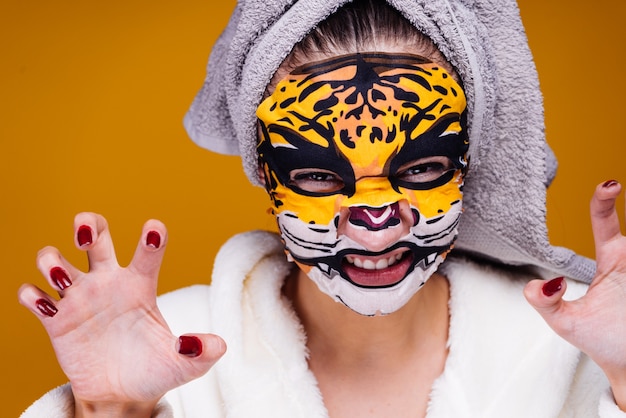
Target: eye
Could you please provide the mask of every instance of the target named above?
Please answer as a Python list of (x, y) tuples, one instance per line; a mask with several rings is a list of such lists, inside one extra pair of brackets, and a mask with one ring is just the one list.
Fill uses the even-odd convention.
[(441, 156), (437, 156), (433, 157), (429, 157), (417, 160), (400, 167), (395, 177), (399, 181), (406, 184), (422, 184), (434, 182), (439, 179), (447, 173), (454, 169), (454, 166), (452, 162), (449, 158)]
[(290, 185), (307, 192), (324, 194), (337, 192), (344, 188), (344, 181), (335, 173), (328, 170), (314, 168), (298, 169), (290, 171), (290, 178), (289, 183)]

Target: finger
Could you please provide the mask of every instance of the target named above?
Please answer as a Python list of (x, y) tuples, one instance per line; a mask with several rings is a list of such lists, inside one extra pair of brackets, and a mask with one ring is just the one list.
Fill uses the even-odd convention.
[(590, 206), (591, 221), (596, 249), (598, 249), (605, 243), (621, 235), (619, 219), (615, 206), (616, 199), (621, 190), (621, 186), (617, 181), (611, 180), (597, 186), (591, 201)]
[(78, 248), (87, 251), (90, 270), (107, 269), (118, 267), (113, 244), (110, 233), (107, 221), (104, 217), (98, 214), (87, 212), (77, 214), (74, 221), (75, 241)]
[(568, 328), (567, 317), (564, 313), (566, 310), (566, 302), (562, 298), (566, 290), (566, 282), (562, 276), (551, 280), (532, 280), (524, 287), (524, 294), (527, 300), (544, 319), (556, 332), (560, 334)]
[(145, 275), (156, 278), (158, 274), (162, 261), (167, 240), (167, 230), (163, 223), (157, 220), (149, 220), (144, 224), (141, 237), (132, 260), (128, 268), (142, 275)]
[(81, 272), (63, 258), (58, 249), (48, 246), (39, 251), (37, 255), (37, 267), (52, 287), (58, 291), (62, 297), (65, 290), (70, 287), (79, 276)]
[(190, 378), (195, 378), (203, 375), (223, 356), (226, 351), (226, 344), (222, 338), (213, 334), (186, 334), (179, 337), (176, 343), (176, 349), (183, 367), (188, 370), (187, 376)]
[(50, 296), (35, 286), (30, 284), (23, 284), (18, 291), (18, 301), (32, 312), (43, 322), (53, 317), (57, 314), (58, 310), (55, 299)]

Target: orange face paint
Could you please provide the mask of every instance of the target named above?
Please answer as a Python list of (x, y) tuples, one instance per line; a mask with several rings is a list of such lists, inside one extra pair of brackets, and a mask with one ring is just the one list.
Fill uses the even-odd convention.
[[(464, 130), (466, 101), (462, 89), (444, 69), (422, 57), (406, 54), (367, 53), (342, 56), (298, 67), (278, 84), (273, 94), (261, 103), (257, 111), (261, 134), (258, 150), (272, 204), (287, 250), (300, 265), (305, 266), (322, 290), (359, 312), (370, 314), (376, 303), (355, 303), (367, 307), (357, 308), (345, 300), (360, 298), (338, 294), (338, 286), (363, 290), (379, 303), (384, 292), (373, 292), (373, 289), (405, 289), (408, 281), (415, 281), (411, 288), (419, 288), (448, 252), (456, 235), (456, 227), (461, 210), (463, 176), (467, 167), (468, 140)], [(414, 222), (408, 226), (404, 237), (381, 254), (338, 233), (339, 216), (348, 216), (351, 224), (374, 231), (395, 227), (400, 221), (397, 207), (399, 202), (411, 208)], [(395, 252), (411, 252), (403, 258), (407, 268), (382, 280), (364, 281), (349, 260), (370, 261), (386, 257), (389, 252), (388, 260), (396, 259)], [(419, 272), (417, 279), (405, 280)]]

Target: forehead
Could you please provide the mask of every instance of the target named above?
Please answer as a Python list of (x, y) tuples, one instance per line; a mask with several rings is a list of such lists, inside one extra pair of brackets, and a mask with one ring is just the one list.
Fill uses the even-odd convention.
[[(257, 114), (264, 130), (264, 140), (269, 140), (274, 148), (302, 148), (303, 146), (331, 150), (351, 162), (354, 167), (384, 166), (407, 145), (429, 133), (438, 137), (462, 132), (462, 115), (465, 109), (465, 97), (462, 89), (442, 67), (420, 56), (404, 54), (368, 53), (342, 56), (305, 65), (297, 68), (279, 82), (274, 93), (258, 106)], [(423, 141), (411, 145), (415, 153)]]

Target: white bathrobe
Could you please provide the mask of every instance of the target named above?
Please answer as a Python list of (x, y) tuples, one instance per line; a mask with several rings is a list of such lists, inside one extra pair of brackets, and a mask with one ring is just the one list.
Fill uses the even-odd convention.
[[(154, 417), (198, 418), (211, 417), (245, 418), (256, 417), (287, 418), (328, 416), (314, 376), (307, 366), (306, 336), (288, 301), (281, 294), (281, 287), (292, 266), (285, 259), (282, 244), (277, 236), (271, 233), (256, 231), (233, 237), (221, 250), (216, 260), (212, 284), (192, 286), (161, 296), (159, 304), (175, 335), (192, 332), (211, 332), (223, 336), (228, 346), (227, 354), (206, 375), (167, 394), (155, 411)], [(427, 418), (558, 418), (626, 417), (616, 406), (602, 371), (585, 356), (554, 333), (524, 299), (522, 289), (530, 277), (495, 267), (482, 266), (463, 258), (450, 257), (441, 269), (449, 279), (451, 291), (450, 304), (449, 354), (443, 372), (432, 388)], [(22, 417), (72, 417), (73, 413), (71, 389), (67, 384), (50, 392), (30, 407)], [(586, 286), (577, 282), (569, 282), (566, 298), (576, 298), (585, 293)]]

